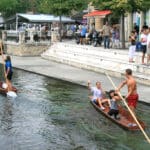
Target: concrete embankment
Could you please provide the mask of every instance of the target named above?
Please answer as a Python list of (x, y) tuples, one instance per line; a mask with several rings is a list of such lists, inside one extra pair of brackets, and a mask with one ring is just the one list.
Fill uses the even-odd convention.
[[(67, 81), (77, 84), (85, 86), (87, 85), (87, 80), (91, 80), (94, 86), (96, 81), (101, 81), (103, 86), (104, 91), (105, 90), (109, 90), (112, 89), (112, 85), (111, 84), (107, 78), (105, 74), (102, 74), (95, 72), (79, 68), (63, 64), (48, 60), (43, 59), (40, 57), (20, 57), (12, 56), (12, 62), (14, 67), (20, 69), (24, 69), (22, 70), (28, 71), (42, 75), (50, 77)], [(141, 84), (138, 84), (138, 89), (140, 97), (140, 100), (145, 102), (150, 103), (149, 94), (150, 89), (149, 86)], [(116, 85), (117, 85), (124, 79), (120, 77), (118, 77), (120, 78), (112, 77), (113, 80)], [(122, 95), (126, 94), (126, 88), (123, 88), (122, 91)]]
[(130, 68), (132, 69), (136, 78), (138, 82), (143, 84), (150, 85), (150, 67), (143, 65), (142, 66), (140, 62), (141, 60), (141, 53), (136, 53), (135, 59), (135, 63), (128, 63), (128, 51), (126, 50), (119, 50), (111, 49), (107, 50), (102, 48), (103, 47), (97, 47), (95, 48), (91, 46), (79, 45), (67, 42), (62, 42), (64, 43), (56, 43), (51, 46), (46, 52), (42, 54), (42, 57), (46, 59), (51, 60), (58, 62), (63, 63), (74, 66), (80, 68), (86, 69), (97, 72), (102, 73), (106, 71), (113, 76), (118, 77), (123, 76), (124, 74), (125, 69)]

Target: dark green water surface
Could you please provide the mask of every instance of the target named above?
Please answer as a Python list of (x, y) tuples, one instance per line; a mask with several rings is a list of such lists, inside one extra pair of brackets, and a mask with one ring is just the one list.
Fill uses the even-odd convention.
[[(150, 150), (150, 145), (146, 141), (141, 133), (142, 132), (132, 132), (126, 131), (122, 129), (108, 120), (96, 111), (89, 102), (88, 97), (88, 91), (83, 87), (66, 82), (61, 81), (52, 79), (29, 73), (22, 71), (15, 70), (14, 77), (13, 81), (15, 86), (19, 89), (18, 97), (14, 100), (10, 99), (0, 95), (0, 150)], [(150, 106), (139, 104), (138, 107), (137, 113), (147, 125), (146, 131), (150, 137)]]

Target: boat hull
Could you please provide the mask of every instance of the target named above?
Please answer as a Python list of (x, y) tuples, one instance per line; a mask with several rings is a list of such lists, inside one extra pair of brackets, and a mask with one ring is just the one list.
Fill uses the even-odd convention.
[[(124, 129), (132, 131), (137, 131), (141, 129), (137, 126), (139, 125), (135, 126), (129, 126), (129, 125), (131, 122), (129, 118), (131, 118), (131, 116), (128, 111), (124, 108), (120, 106), (118, 106), (119, 110), (119, 119), (112, 118), (109, 114), (108, 116), (109, 108), (107, 105), (105, 108), (105, 110), (101, 110), (99, 106), (92, 101), (90, 101), (94, 108), (103, 115), (109, 119), (113, 122), (115, 123)], [(141, 120), (138, 120), (144, 130), (145, 129), (145, 125), (144, 122), (140, 121)]]

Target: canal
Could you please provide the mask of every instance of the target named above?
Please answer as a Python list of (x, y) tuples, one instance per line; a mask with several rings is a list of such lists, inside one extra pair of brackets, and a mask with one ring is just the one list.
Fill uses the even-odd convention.
[[(73, 84), (66, 82), (45, 77), (19, 70), (15, 70), (13, 82), (15, 86), (19, 89), (18, 97), (15, 99), (9, 99), (1, 95), (0, 96), (0, 150), (149, 150), (150, 146), (145, 140), (143, 136), (140, 132), (132, 132), (126, 131), (122, 129), (104, 117), (95, 110), (89, 102), (88, 97), (88, 92), (86, 88)], [(147, 124), (146, 132), (150, 135), (150, 106), (139, 103), (137, 113), (140, 118)]]

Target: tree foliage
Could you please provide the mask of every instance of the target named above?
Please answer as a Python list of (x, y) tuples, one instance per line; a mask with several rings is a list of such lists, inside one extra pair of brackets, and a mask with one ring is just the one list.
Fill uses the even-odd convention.
[(14, 14), (16, 9), (17, 9), (18, 2), (16, 1), (18, 0), (0, 0), (0, 10), (2, 14), (6, 16), (10, 14)]
[(4, 16), (9, 17), (7, 16), (11, 16), (16, 13), (24, 13), (28, 11), (43, 13), (49, 13), (57, 15), (67, 15), (71, 13), (73, 9), (74, 10), (82, 10), (87, 7), (88, 1), (90, 0), (0, 0), (0, 11), (3, 15)]
[(112, 1), (108, 0), (92, 0), (94, 5), (97, 6), (98, 6), (99, 9), (109, 9), (114, 11), (112, 12), (120, 13), (131, 12), (135, 11), (144, 10), (148, 8), (147, 6), (150, 6), (148, 5), (150, 2), (146, 0), (110, 0)]
[(87, 7), (88, 1), (89, 0), (41, 0), (40, 3), (39, 7), (39, 11), (45, 13), (49, 13), (57, 15), (67, 15), (72, 14), (70, 13), (74, 10), (82, 10)]
[(0, 12), (1, 12), (3, 16), (8, 17), (13, 15), (17, 13), (24, 13), (28, 11), (30, 11), (37, 12), (39, 5), (39, 1), (42, 1), (40, 0), (0, 0)]

